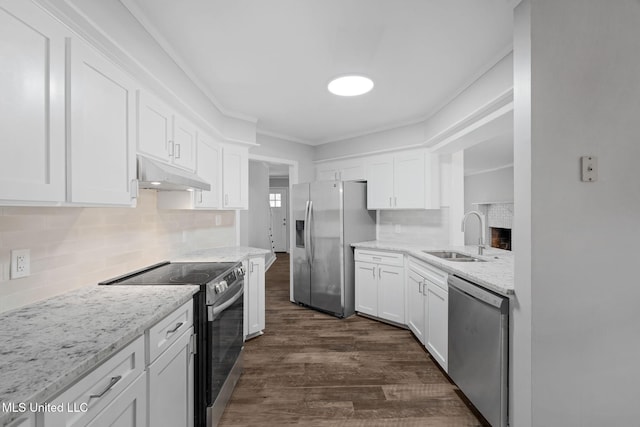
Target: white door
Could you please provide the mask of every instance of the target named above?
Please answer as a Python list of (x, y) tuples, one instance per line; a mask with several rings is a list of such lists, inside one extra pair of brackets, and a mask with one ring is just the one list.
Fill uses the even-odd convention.
[(361, 262), (355, 262), (355, 307), (356, 311), (374, 316), (378, 316), (378, 294), (377, 289), (378, 283), (377, 274), (378, 268), (376, 264)]
[(393, 208), (393, 192), (394, 188), (393, 181), (393, 157), (390, 155), (383, 155), (370, 158), (367, 165), (367, 209), (389, 209)]
[(0, 157), (0, 199), (61, 202), (65, 197), (65, 99), (65, 28), (33, 3), (21, 1), (1, 1), (0, 6), (0, 126), (2, 132), (2, 153)]
[(395, 322), (399, 324), (405, 324), (405, 315), (404, 308), (405, 304), (404, 291), (405, 286), (404, 281), (404, 267), (390, 266), (380, 265), (378, 269), (378, 317)]
[(288, 188), (270, 188), (269, 200), (271, 213), (271, 223), (272, 239), (275, 252), (288, 252), (288, 238), (287, 234), (289, 221), (288, 218)]
[(91, 203), (129, 206), (132, 202), (132, 187), (136, 176), (135, 171), (134, 119), (135, 97), (134, 84), (128, 75), (90, 46), (79, 39), (72, 39), (70, 45), (70, 115), (69, 171), (70, 190), (68, 200), (75, 203)]

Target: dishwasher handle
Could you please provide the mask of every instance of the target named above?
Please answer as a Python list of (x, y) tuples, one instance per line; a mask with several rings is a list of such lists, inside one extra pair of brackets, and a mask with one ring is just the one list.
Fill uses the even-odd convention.
[(454, 288), (461, 292), (465, 293), (469, 296), (484, 302), (494, 307), (501, 309), (505, 309), (508, 302), (508, 298), (497, 294), (481, 287), (480, 286), (456, 276), (450, 275), (448, 281), (449, 286)]

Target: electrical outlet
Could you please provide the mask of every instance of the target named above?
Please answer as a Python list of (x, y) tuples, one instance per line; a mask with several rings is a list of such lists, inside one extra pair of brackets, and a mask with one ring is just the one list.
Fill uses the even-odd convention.
[(19, 250), (11, 250), (11, 261), (10, 278), (15, 279), (30, 276), (30, 249), (21, 249)]

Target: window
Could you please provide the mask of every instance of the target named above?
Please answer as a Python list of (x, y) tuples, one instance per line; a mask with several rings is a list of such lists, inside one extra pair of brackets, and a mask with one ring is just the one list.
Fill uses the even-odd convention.
[(270, 207), (281, 207), (281, 194), (277, 193), (270, 193), (269, 197)]

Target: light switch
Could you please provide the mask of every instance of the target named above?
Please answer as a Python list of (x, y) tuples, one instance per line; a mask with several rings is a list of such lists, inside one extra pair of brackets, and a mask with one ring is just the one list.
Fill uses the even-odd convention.
[(582, 156), (581, 159), (581, 163), (582, 169), (581, 178), (583, 182), (593, 182), (597, 180), (597, 158), (594, 156)]

